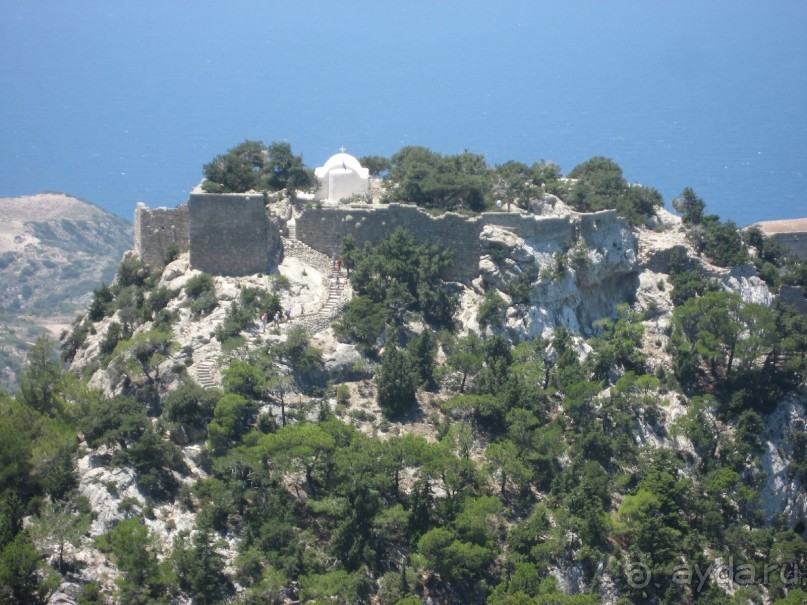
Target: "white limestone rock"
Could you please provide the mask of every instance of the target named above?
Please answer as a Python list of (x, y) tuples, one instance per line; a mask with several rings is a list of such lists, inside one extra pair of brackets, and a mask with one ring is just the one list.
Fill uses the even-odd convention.
[(764, 451), (761, 457), (761, 465), (766, 478), (759, 495), (760, 503), (768, 521), (781, 517), (790, 529), (807, 522), (807, 490), (797, 478), (790, 478), (790, 463), (793, 458), (793, 444), (790, 438), (790, 430), (807, 430), (806, 398), (803, 393), (801, 397), (789, 396), (766, 418), (766, 430), (763, 440)]
[[(176, 259), (164, 267), (159, 283), (159, 285), (168, 287), (175, 280), (186, 275), (189, 270), (189, 253), (184, 253), (179, 255)], [(175, 288), (169, 288), (173, 290)]]
[(337, 343), (334, 349), (324, 357), (324, 363), (326, 372), (331, 380), (337, 380), (342, 381), (366, 378), (362, 372), (356, 373), (355, 368), (360, 366), (363, 358), (355, 345), (342, 343)]
[(585, 574), (582, 565), (578, 564), (565, 567), (551, 566), (548, 570), (549, 575), (555, 579), (558, 589), (563, 593), (568, 595), (581, 594), (587, 591), (587, 586), (585, 580)]
[(80, 479), (78, 489), (79, 493), (87, 498), (96, 516), (91, 524), (90, 535), (96, 537), (107, 531), (119, 521), (125, 518), (124, 513), (118, 510), (118, 506), (124, 498), (133, 498), (142, 504), (144, 500), (136, 486), (134, 469), (128, 468), (116, 468), (104, 466), (105, 452), (100, 455), (86, 455), (78, 459), (77, 464)]
[(573, 213), (570, 207), (563, 202), (559, 197), (547, 193), (537, 200), (530, 200), (528, 210), (532, 213), (541, 216), (567, 216)]
[(662, 206), (657, 208), (654, 215), (649, 218), (646, 223), (646, 227), (650, 229), (677, 229), (682, 225), (682, 221), (681, 217), (670, 212)]
[(729, 273), (723, 276), (722, 282), (725, 288), (731, 291), (738, 293), (743, 301), (747, 303), (754, 303), (769, 307), (773, 304), (775, 297), (768, 288), (766, 283), (756, 275), (756, 271), (753, 265), (741, 265), (731, 269)]
[[(182, 291), (190, 279), (201, 274), (201, 271), (189, 268), (189, 257), (187, 252), (168, 265), (164, 270), (160, 280), (159, 285), (167, 288), (175, 293)], [(181, 296), (184, 298), (184, 291)]]
[(47, 605), (76, 605), (78, 597), (81, 591), (81, 585), (73, 581), (68, 580), (62, 582), (54, 593), (48, 598)]
[(218, 300), (223, 301), (233, 301), (238, 299), (239, 295), (239, 291), (235, 283), (229, 280), (217, 279), (216, 282), (216, 295)]
[(589, 333), (595, 320), (612, 316), (616, 305), (632, 298), (638, 285), (638, 259), (636, 251), (636, 239), (623, 221), (610, 220), (588, 234), (588, 241), (572, 249), (562, 249), (557, 243), (528, 241), (503, 228), (489, 225), (484, 228), (480, 237), (483, 253), (479, 265), (482, 287), (486, 290), (495, 289), (504, 293), (525, 274), (533, 274), (528, 303), (510, 305), (506, 312), (506, 332), (509, 337), (517, 341), (548, 335), (561, 325), (573, 332)]

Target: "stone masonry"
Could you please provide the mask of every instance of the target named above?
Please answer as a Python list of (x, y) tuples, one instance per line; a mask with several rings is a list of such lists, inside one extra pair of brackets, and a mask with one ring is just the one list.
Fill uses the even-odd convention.
[(526, 239), (557, 244), (564, 249), (579, 240), (589, 241), (600, 228), (617, 220), (615, 212), (609, 211), (561, 217), (542, 217), (517, 213), (491, 212), (472, 217), (449, 213), (434, 217), (414, 206), (397, 204), (379, 207), (355, 204), (345, 207), (308, 208), (296, 221), (296, 237), (311, 247), (330, 256), (338, 253), (346, 236), (351, 234), (359, 247), (367, 242), (375, 243), (398, 227), (408, 229), (418, 241), (439, 244), (453, 251), (454, 262), (447, 272), (446, 278), (467, 283), (479, 275), (478, 265), (482, 251), (479, 236), (486, 224), (503, 227)]
[[(296, 239), (313, 249), (328, 256), (338, 255), (345, 237), (352, 234), (358, 246), (368, 243), (374, 244), (399, 227), (407, 229), (418, 241), (438, 244), (452, 250), (454, 260), (446, 275), (447, 279), (468, 283), (478, 276), (482, 249), (479, 236), (485, 226), (492, 225), (506, 229), (525, 239), (565, 249), (579, 241), (596, 246), (598, 232), (618, 220), (614, 211), (556, 217), (545, 217), (521, 213), (491, 212), (469, 217), (451, 213), (433, 216), (415, 206), (398, 204), (382, 205), (351, 204), (347, 206), (307, 208), (294, 221)], [(245, 275), (269, 271), (279, 255), (281, 243), (281, 232), (286, 229), (277, 219), (268, 217), (261, 194), (212, 194), (193, 192), (186, 205), (173, 209), (149, 209), (140, 205), (136, 211), (135, 246), (142, 259), (153, 264), (162, 264), (168, 246), (173, 243), (181, 249), (189, 248), (191, 268), (219, 275)]]
[(174, 245), (181, 253), (189, 250), (189, 233), (190, 229), (188, 205), (183, 204), (175, 208), (161, 208), (151, 209), (140, 203), (136, 206), (134, 222), (135, 226), (135, 251), (142, 261), (152, 265), (160, 266), (164, 264), (167, 252)]
[(190, 217), (190, 264), (192, 268), (216, 275), (246, 275), (269, 271), (271, 267), (271, 252), (279, 236), (276, 228), (270, 237), (270, 225), (262, 195), (199, 194), (193, 193), (188, 202)]

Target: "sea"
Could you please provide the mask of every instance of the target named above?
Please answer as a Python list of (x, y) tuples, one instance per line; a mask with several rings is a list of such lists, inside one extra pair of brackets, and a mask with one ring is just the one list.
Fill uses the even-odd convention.
[(286, 141), (313, 168), (344, 146), (351, 155), (391, 155), (405, 145), (422, 145), (447, 155), (467, 150), (484, 155), (488, 163), (553, 161), (565, 172), (593, 156), (607, 156), (619, 164), (627, 180), (658, 188), (667, 204), (686, 187), (692, 187), (712, 212), (743, 226), (760, 220), (807, 217), (807, 1), (677, 0), (668, 3), (633, 0), (410, 0), (403, 2), (280, 0), (74, 0), (1, 0), (0, 11), (0, 198), (54, 190), (80, 197), (131, 220), (136, 203), (170, 207), (186, 201), (189, 191), (202, 179), (203, 165), (243, 140)]

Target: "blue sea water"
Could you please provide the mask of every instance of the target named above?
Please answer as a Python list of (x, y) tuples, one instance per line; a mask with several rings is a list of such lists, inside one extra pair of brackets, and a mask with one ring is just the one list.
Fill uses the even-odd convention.
[(663, 3), (617, 0), (542, 1), (414, 0), (404, 3), (345, 0), (338, 2), (247, 0), (100, 1), (3, 0), (0, 13), (0, 197), (52, 190), (68, 192), (131, 219), (136, 202), (173, 206), (186, 200), (189, 190), (201, 180), (203, 164), (244, 139), (287, 140), (312, 168), (344, 145), (354, 155), (390, 155), (405, 145), (424, 145), (445, 154), (468, 150), (484, 154), (491, 165), (513, 159), (529, 163), (543, 159), (557, 162), (565, 172), (592, 156), (608, 156), (621, 166), (628, 180), (656, 187), (668, 202), (689, 185), (706, 201), (708, 210), (743, 225), (764, 219), (807, 217), (807, 1), (783, 0), (765, 4), (746, 0), (685, 0)]

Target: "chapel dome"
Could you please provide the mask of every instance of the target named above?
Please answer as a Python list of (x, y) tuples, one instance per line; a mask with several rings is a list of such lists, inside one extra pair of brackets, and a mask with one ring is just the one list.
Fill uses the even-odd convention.
[(340, 152), (332, 156), (326, 161), (324, 165), (315, 169), (315, 175), (321, 178), (333, 170), (339, 169), (349, 170), (366, 179), (369, 175), (369, 169), (362, 167), (357, 158), (345, 152)]

